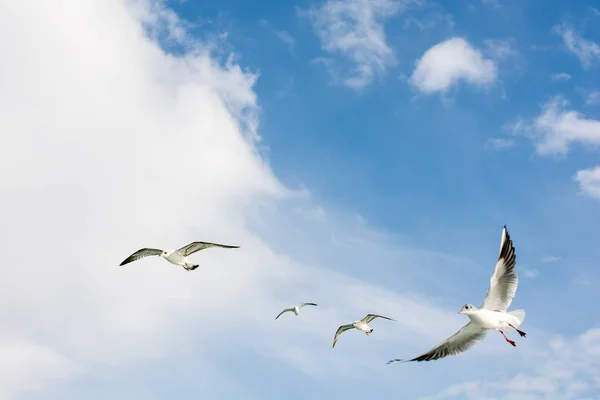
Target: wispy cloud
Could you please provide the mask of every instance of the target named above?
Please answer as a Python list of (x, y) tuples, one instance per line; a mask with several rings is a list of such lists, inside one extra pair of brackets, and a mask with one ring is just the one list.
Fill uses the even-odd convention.
[(596, 42), (584, 39), (575, 32), (573, 28), (566, 24), (560, 24), (562, 25), (557, 25), (552, 29), (561, 36), (567, 49), (579, 59), (583, 68), (588, 69), (595, 65), (600, 59), (600, 46)]
[(516, 143), (515, 139), (509, 138), (488, 138), (486, 142), (484, 147), (485, 149), (494, 150), (504, 150), (513, 147)]
[(481, 0), (481, 3), (487, 6), (490, 6), (496, 8), (500, 8), (501, 6), (500, 0)]
[(589, 93), (586, 98), (586, 103), (592, 105), (600, 105), (600, 91), (594, 91), (596, 92)]
[(525, 269), (524, 272), (524, 276), (531, 279), (535, 278), (539, 276), (539, 271), (536, 269)]
[(599, 385), (598, 378), (600, 372), (600, 329), (590, 329), (572, 338), (555, 337), (548, 340), (531, 351), (515, 360), (521, 372), (513, 374), (511, 378), (505, 379), (491, 377), (487, 380), (465, 380), (440, 391), (435, 397), (423, 397), (419, 400), (464, 399), (470, 400), (489, 399), (506, 399), (551, 400), (555, 399), (574, 400), (590, 399), (595, 397)]
[(277, 29), (276, 34), (288, 47), (291, 53), (294, 53), (294, 48), (296, 41), (297, 40), (286, 31), (284, 30), (278, 30)]
[(542, 257), (540, 261), (542, 263), (555, 263), (559, 261), (560, 259), (559, 257), (552, 255), (547, 255), (543, 257)]
[(558, 74), (553, 74), (551, 78), (552, 78), (553, 81), (567, 81), (571, 79), (571, 75), (567, 73), (556, 73)]
[(444, 92), (462, 81), (475, 86), (488, 86), (494, 83), (497, 77), (497, 69), (495, 64), (491, 59), (486, 59), (480, 51), (474, 48), (463, 38), (455, 37), (440, 43), (427, 50), (421, 58), (417, 60), (415, 69), (410, 79), (410, 83), (423, 93), (429, 94), (437, 92)]
[(582, 145), (596, 147), (600, 145), (600, 121), (593, 119), (587, 118), (582, 114), (576, 111), (566, 109), (568, 102), (563, 98), (558, 96), (543, 105), (541, 114), (535, 119), (531, 125), (522, 123), (516, 128), (527, 133), (534, 141), (537, 153), (541, 155), (565, 155), (569, 150), (569, 146), (574, 143), (578, 143)]
[(329, 0), (319, 7), (313, 7), (308, 10), (299, 10), (299, 15), (306, 16), (312, 21), (315, 31), (321, 41), (322, 48), (327, 54), (340, 56), (352, 64), (351, 69), (339, 65), (333, 74), (335, 82), (356, 89), (362, 88), (370, 84), (376, 76), (382, 76), (390, 65), (394, 65), (396, 60), (393, 50), (387, 42), (384, 26), (385, 21), (416, 1), (370, 0)]
[(600, 199), (600, 166), (596, 167), (577, 171), (576, 175), (574, 177), (575, 181), (579, 184), (581, 192), (586, 195), (596, 199)]
[(518, 54), (513, 45), (509, 40), (495, 39), (489, 39), (484, 41), (485, 48), (484, 49), (485, 53), (492, 59), (499, 61), (502, 61), (515, 56)]

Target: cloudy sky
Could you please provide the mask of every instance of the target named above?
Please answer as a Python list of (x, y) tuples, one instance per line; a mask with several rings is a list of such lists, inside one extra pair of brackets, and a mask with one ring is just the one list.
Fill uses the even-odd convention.
[[(315, 0), (281, 1), (24, 0), (0, 2), (0, 181), (3, 261), (0, 267), (0, 399), (322, 399), (400, 396), (407, 399), (594, 399), (600, 397), (600, 303), (598, 259), (600, 255), (600, 8), (591, 1), (468, 0), (457, 2), (418, 0)], [(512, 348), (496, 331), (466, 354), (433, 362), (385, 365), (388, 359), (415, 357), (457, 331), (468, 319), (456, 313), (464, 303), (481, 304), (494, 268), (504, 223), (515, 244), (521, 284), (511, 308), (528, 311), (522, 329), (529, 334)], [(201, 266), (192, 273), (152, 257), (120, 268), (119, 263), (136, 249), (148, 246), (174, 249), (198, 239), (242, 246), (237, 250), (210, 249), (192, 256)], [(397, 321), (374, 320), (372, 336), (349, 330), (331, 349), (335, 329), (369, 313), (383, 314)], [(272, 320), (282, 308), (306, 300), (321, 306)]]

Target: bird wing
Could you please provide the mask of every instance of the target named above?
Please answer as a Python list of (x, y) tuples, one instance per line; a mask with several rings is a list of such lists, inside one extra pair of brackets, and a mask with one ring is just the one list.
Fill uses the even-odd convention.
[(518, 275), (515, 268), (516, 256), (512, 241), (505, 225), (502, 232), (501, 244), (499, 256), (496, 265), (494, 273), (490, 280), (490, 286), (486, 295), (482, 308), (497, 311), (505, 311), (510, 305), (516, 293), (518, 282)]
[(369, 314), (363, 318), (362, 321), (367, 324), (376, 318), (382, 318), (388, 320), (394, 321), (394, 320), (388, 317), (383, 316), (374, 314)]
[(436, 360), (451, 355), (458, 355), (466, 351), (482, 339), (486, 335), (486, 330), (470, 322), (450, 337), (427, 352), (415, 358), (408, 360), (396, 359), (388, 361), (388, 364), (395, 362), (426, 361)]
[(164, 251), (160, 249), (150, 248), (143, 248), (139, 250), (132, 254), (121, 263), (120, 266), (122, 266), (129, 263), (148, 256), (155, 256), (159, 255)]
[(332, 348), (334, 348), (339, 336), (344, 332), (350, 329), (354, 328), (355, 327), (351, 324), (346, 324), (348, 325), (341, 325), (336, 332), (333, 343)]
[(275, 319), (275, 320), (279, 318), (283, 313), (292, 311), (294, 309), (292, 308), (285, 308), (284, 310), (279, 313)]
[(212, 247), (231, 248), (239, 248), (240, 246), (227, 245), (208, 242), (202, 242), (193, 242), (175, 251), (180, 254), (184, 257), (186, 257), (198, 251)]
[(299, 307), (300, 308), (301, 308), (307, 305), (315, 306), (319, 306), (316, 303), (306, 302), (302, 303), (301, 303)]

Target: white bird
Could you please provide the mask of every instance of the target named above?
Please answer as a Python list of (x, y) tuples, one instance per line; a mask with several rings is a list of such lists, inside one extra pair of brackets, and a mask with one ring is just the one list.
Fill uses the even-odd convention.
[(337, 329), (334, 339), (333, 343), (332, 348), (334, 348), (339, 336), (344, 332), (351, 329), (356, 329), (361, 331), (368, 335), (373, 332), (373, 329), (367, 324), (376, 318), (382, 318), (387, 320), (396, 321), (392, 319), (384, 316), (373, 314), (369, 314), (362, 319), (354, 322), (352, 324), (342, 325)]
[(451, 337), (420, 356), (409, 360), (396, 359), (390, 360), (388, 364), (395, 362), (426, 361), (436, 360), (447, 356), (462, 354), (484, 338), (488, 330), (497, 330), (504, 336), (505, 340), (513, 346), (516, 346), (515, 342), (507, 338), (502, 329), (512, 328), (517, 331), (521, 337), (526, 337), (526, 333), (518, 329), (525, 317), (525, 311), (521, 309), (509, 312), (506, 311), (510, 305), (516, 293), (518, 282), (518, 276), (515, 267), (516, 256), (512, 241), (505, 226), (502, 233), (499, 257), (496, 264), (494, 273), (490, 280), (490, 285), (482, 307), (476, 307), (470, 304), (465, 304), (458, 314), (466, 314), (471, 321)]
[(188, 256), (198, 251), (212, 247), (231, 248), (239, 248), (240, 246), (225, 245), (221, 244), (206, 242), (193, 242), (175, 251), (152, 248), (143, 248), (137, 251), (124, 260), (120, 265), (121, 266), (148, 256), (159, 256), (165, 259), (172, 264), (178, 265), (189, 271), (196, 269), (200, 265), (189, 262)]
[(304, 302), (305, 303), (301, 303), (299, 306), (295, 306), (288, 308), (286, 308), (278, 314), (275, 318), (275, 320), (279, 318), (283, 313), (288, 312), (294, 312), (296, 316), (299, 314), (301, 308), (307, 305), (314, 306), (318, 306), (317, 304), (309, 302)]

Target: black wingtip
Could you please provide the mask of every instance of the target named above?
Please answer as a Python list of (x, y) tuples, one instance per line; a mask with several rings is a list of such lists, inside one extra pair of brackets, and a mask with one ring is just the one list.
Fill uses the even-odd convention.
[(502, 241), (500, 251), (498, 258), (498, 260), (505, 258), (505, 259), (509, 257), (515, 252), (513, 243), (509, 233), (507, 229), (505, 224), (504, 227)]

